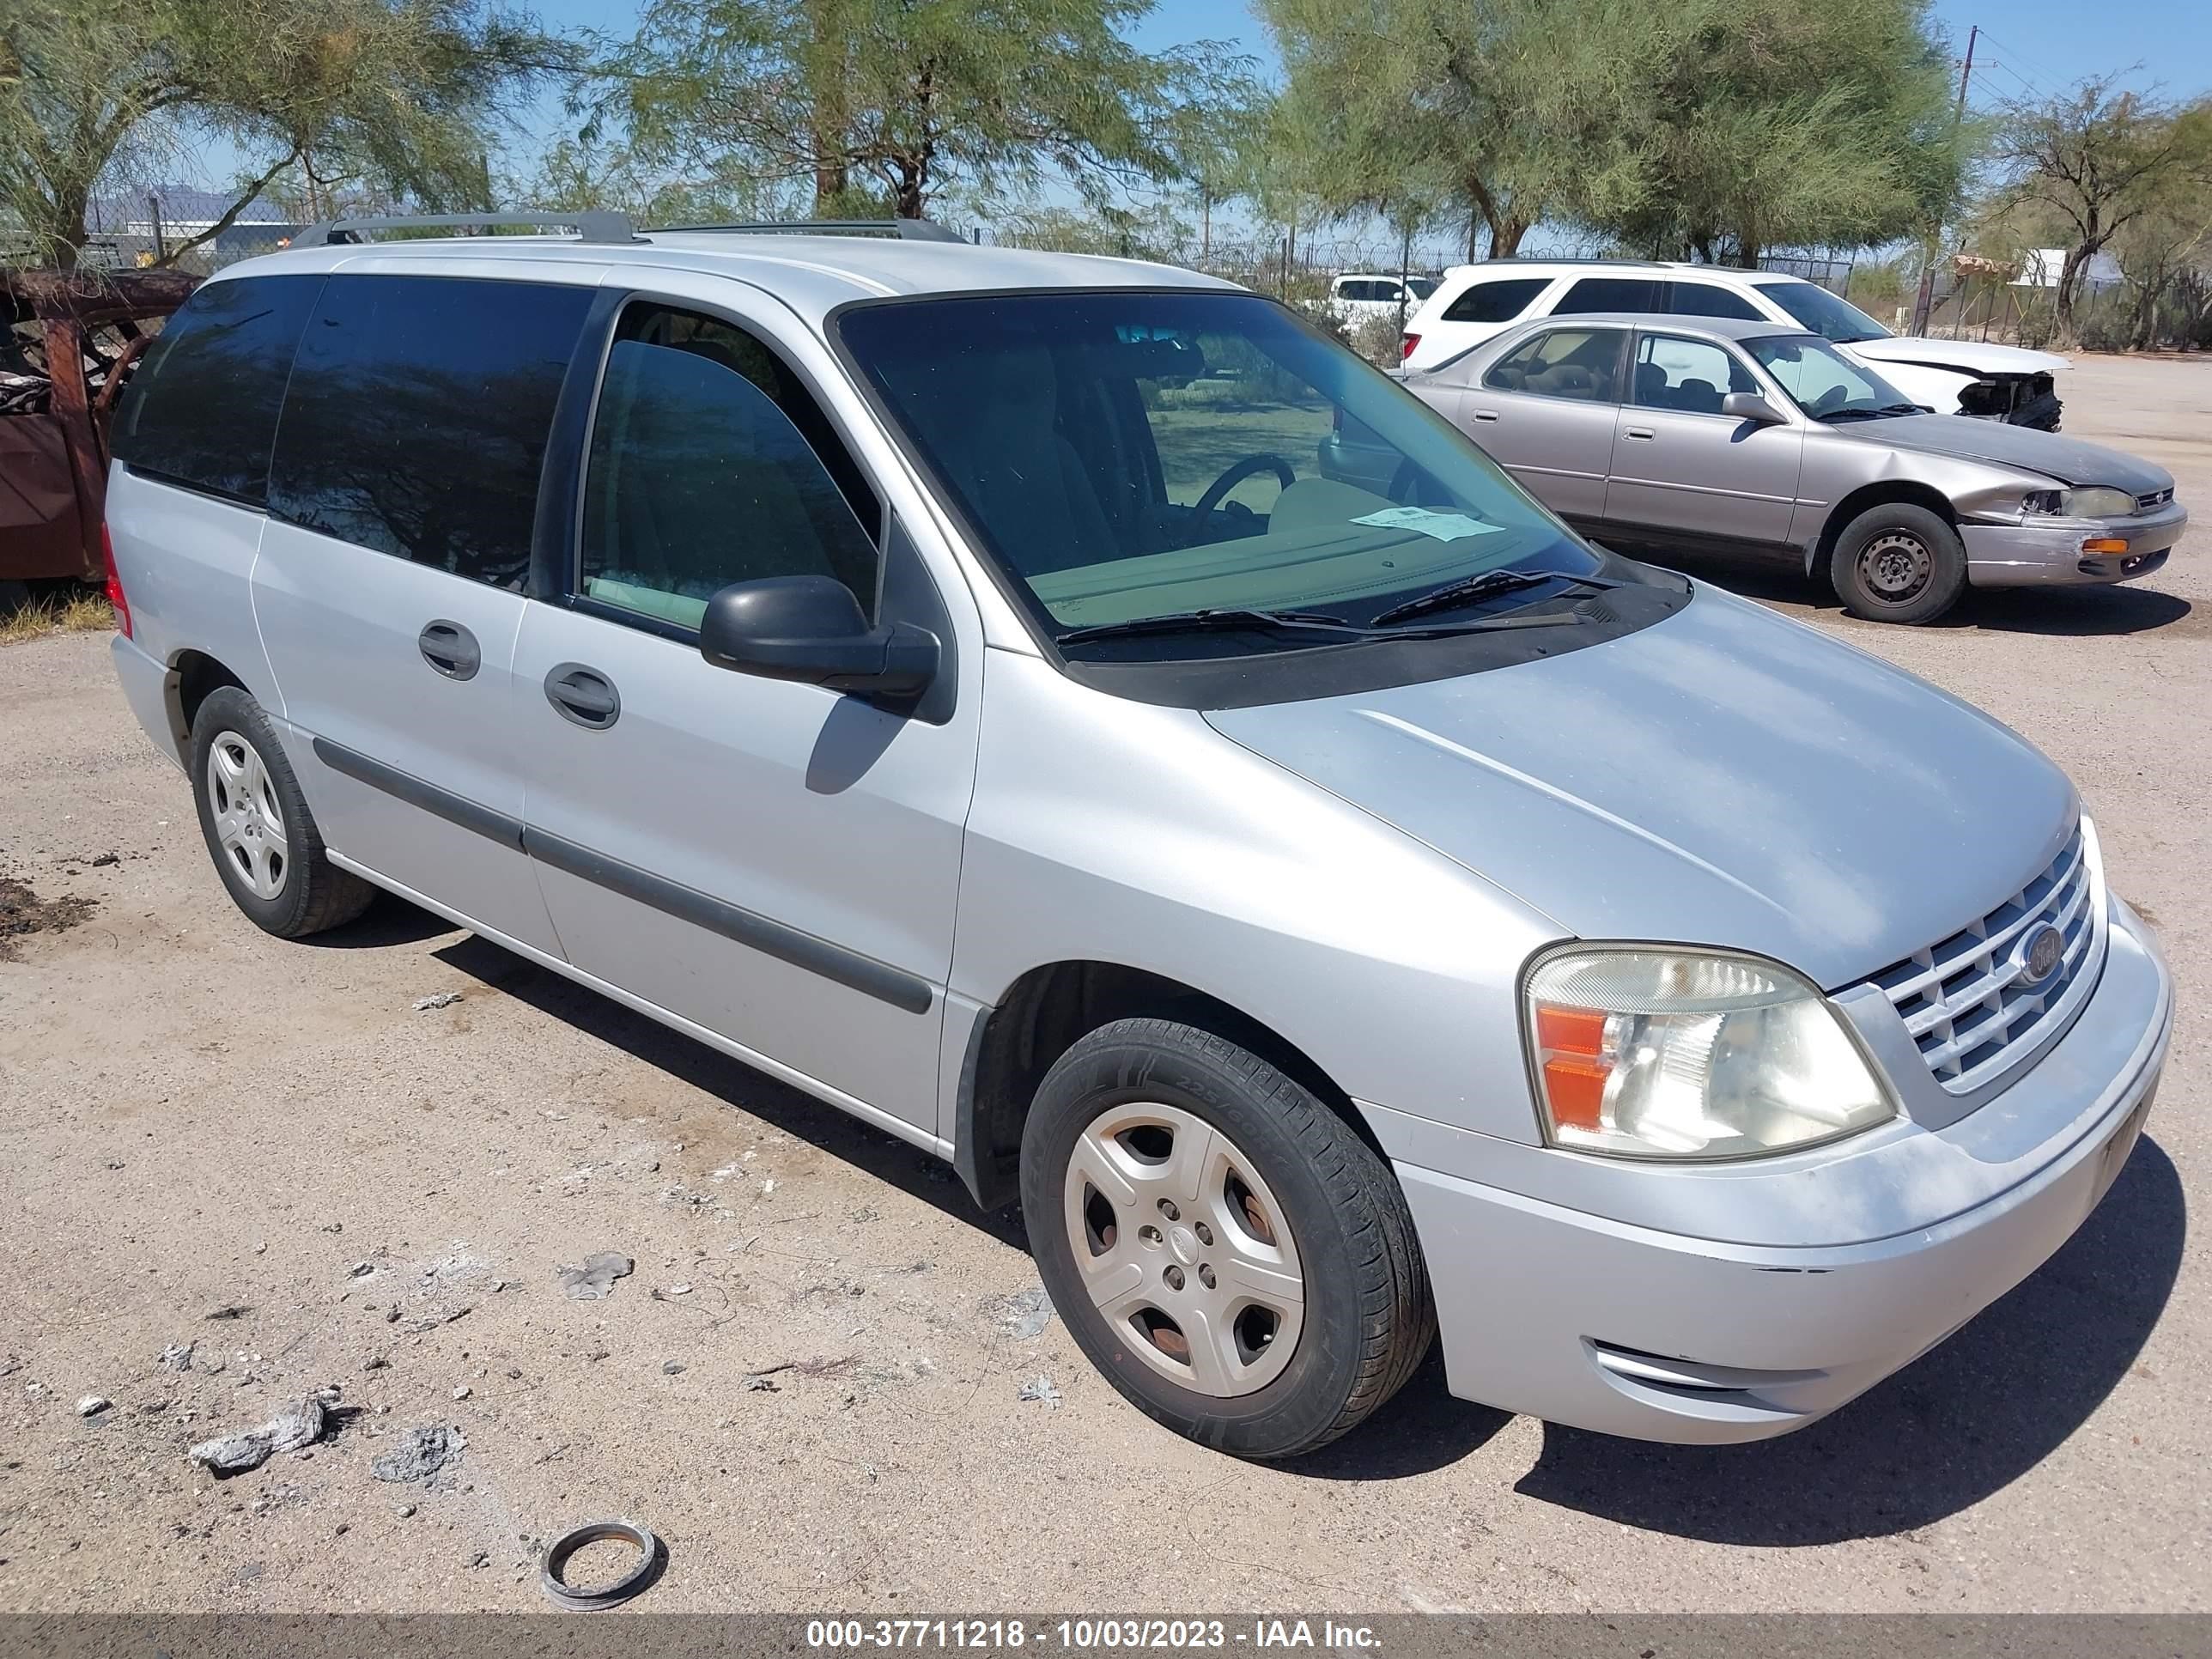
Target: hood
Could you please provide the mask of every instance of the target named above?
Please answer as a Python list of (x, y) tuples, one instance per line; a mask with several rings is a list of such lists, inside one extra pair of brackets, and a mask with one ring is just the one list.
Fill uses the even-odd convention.
[(2006, 345), (1917, 337), (1889, 336), (1848, 343), (1838, 349), (1875, 363), (1911, 363), (1950, 368), (1978, 375), (1998, 374), (2028, 374), (2052, 373), (2070, 368), (2070, 361), (2063, 356)]
[(1791, 964), (1825, 989), (1840, 989), (1948, 936), (2018, 892), (2057, 853), (2075, 826), (2079, 804), (2066, 776), (2019, 735), (1946, 693), (1824, 635), (1701, 584), (1691, 603), (1668, 619), (1608, 643), (1462, 678), (1312, 701), (1206, 714), (1224, 735), (1390, 823), (1513, 894), (1578, 937), (1690, 942), (1750, 950)]
[(1950, 415), (1920, 416), (1860, 422), (1833, 428), (1877, 445), (1984, 461), (2039, 473), (2069, 484), (2112, 486), (2140, 495), (2172, 487), (2172, 476), (2161, 467), (2120, 452), (2056, 434), (1997, 422)]

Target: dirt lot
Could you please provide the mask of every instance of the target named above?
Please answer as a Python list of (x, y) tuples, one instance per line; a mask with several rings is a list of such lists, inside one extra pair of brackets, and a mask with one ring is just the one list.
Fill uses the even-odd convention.
[[(1850, 623), (1786, 580), (1717, 573), (2002, 714), (2069, 769), (2100, 823), (2113, 884), (2162, 928), (2180, 981), (2181, 1029), (2150, 1131), (2106, 1203), (2057, 1259), (1932, 1355), (1814, 1430), (1768, 1445), (1699, 1452), (1614, 1442), (1451, 1401), (1433, 1363), (1380, 1421), (1298, 1468), (1238, 1466), (1157, 1431), (1089, 1371), (1059, 1323), (1026, 1337), (1006, 1329), (1007, 1302), (1037, 1284), (1014, 1220), (979, 1216), (946, 1172), (909, 1149), (396, 902), (317, 945), (278, 945), (236, 915), (205, 862), (184, 781), (149, 748), (109, 680), (103, 636), (52, 637), (0, 650), (0, 871), (73, 926), (0, 940), (0, 1608), (538, 1609), (532, 1545), (586, 1517), (629, 1514), (669, 1540), (670, 1570), (641, 1608), (817, 1610), (2207, 1609), (2212, 1276), (2188, 1213), (2212, 1200), (2212, 896), (2204, 878), (2212, 845), (2212, 362), (2087, 361), (2067, 385), (2069, 430), (2156, 457), (2207, 520), (2156, 579), (2129, 590), (1971, 599), (1949, 626), (1910, 633)], [(325, 1383), (343, 1390), (334, 1437), (218, 1483), (184, 1454)], [(457, 1425), (466, 1450), (430, 1485), (380, 1481), (370, 1465), (428, 1424)], [(568, 1300), (554, 1271), (605, 1249), (636, 1260), (605, 1300)], [(1059, 1404), (1018, 1397), (1040, 1376)]]

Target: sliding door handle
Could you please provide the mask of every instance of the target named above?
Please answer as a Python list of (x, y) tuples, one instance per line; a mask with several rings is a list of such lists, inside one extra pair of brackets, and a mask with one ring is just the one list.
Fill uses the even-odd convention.
[(433, 671), (455, 681), (468, 681), (480, 670), (483, 657), (477, 640), (466, 627), (449, 620), (437, 619), (426, 623), (418, 635), (418, 652)]
[(547, 675), (544, 683), (546, 697), (557, 714), (574, 724), (592, 730), (604, 730), (616, 722), (620, 712), (620, 698), (612, 683), (598, 671), (581, 664), (570, 662), (556, 665)]

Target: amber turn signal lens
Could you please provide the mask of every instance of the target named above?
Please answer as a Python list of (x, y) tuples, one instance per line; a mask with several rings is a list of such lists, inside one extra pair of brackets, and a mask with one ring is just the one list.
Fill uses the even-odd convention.
[(2093, 538), (2083, 540), (2081, 550), (2085, 554), (2100, 555), (2123, 555), (2128, 552), (2130, 544), (2125, 539), (2116, 538)]
[(1601, 1128), (1604, 1091), (1613, 1066), (1605, 1054), (1607, 1015), (1601, 1011), (1540, 1003), (1534, 1009), (1537, 1042), (1543, 1081), (1553, 1125), (1595, 1132)]

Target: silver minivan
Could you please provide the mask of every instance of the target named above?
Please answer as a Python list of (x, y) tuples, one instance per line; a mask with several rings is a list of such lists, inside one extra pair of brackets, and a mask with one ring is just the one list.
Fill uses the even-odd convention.
[[(1040, 1273), (1074, 1338), (1118, 1389), (1164, 1425), (1235, 1455), (1285, 1458), (1324, 1443), (1382, 1405), (1438, 1340), (1454, 1394), (1568, 1424), (1668, 1442), (1755, 1440), (1829, 1413), (1954, 1330), (2053, 1253), (2111, 1186), (2148, 1111), (2172, 1023), (2170, 977), (2148, 928), (2106, 885), (2095, 830), (2067, 778), (2012, 731), (1882, 662), (1717, 590), (1587, 545), (1437, 415), (1277, 304), (1187, 270), (899, 236), (652, 233), (593, 216), (574, 235), (365, 241), (374, 227), (325, 227), (209, 281), (164, 332), (118, 416), (110, 510), (120, 684), (147, 732), (188, 774), (215, 868), (248, 919), (283, 938), (343, 924), (386, 889), (950, 1160), (981, 1205), (1021, 1204)], [(1321, 444), (1352, 422), (1398, 458), (1375, 489), (1320, 476)]]

